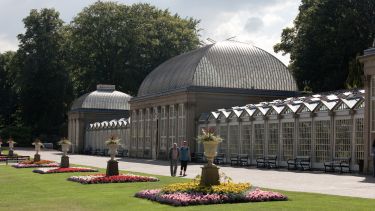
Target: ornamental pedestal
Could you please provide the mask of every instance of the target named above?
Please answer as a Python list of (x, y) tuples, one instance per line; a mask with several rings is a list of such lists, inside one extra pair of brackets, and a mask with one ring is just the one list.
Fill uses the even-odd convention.
[(119, 163), (115, 160), (109, 160), (107, 163), (106, 176), (112, 176), (119, 175), (118, 164)]
[(41, 154), (35, 154), (34, 157), (34, 162), (39, 162), (41, 160), (40, 155)]
[(69, 157), (65, 155), (64, 154), (61, 158), (61, 160), (60, 167), (63, 168), (69, 168)]
[(13, 149), (10, 149), (8, 153), (8, 156), (14, 156), (14, 152)]
[(202, 173), (200, 183), (201, 186), (206, 186), (219, 185), (220, 183), (219, 168), (215, 165), (210, 165), (212, 166), (207, 165), (203, 167), (202, 168)]

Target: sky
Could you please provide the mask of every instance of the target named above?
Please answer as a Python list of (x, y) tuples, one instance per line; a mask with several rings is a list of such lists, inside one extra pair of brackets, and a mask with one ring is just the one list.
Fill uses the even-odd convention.
[[(233, 37), (234, 40), (250, 43), (265, 50), (274, 55), (287, 65), (289, 62), (289, 55), (284, 56), (280, 53), (277, 54), (273, 52), (273, 45), (279, 42), (281, 34), (283, 28), (293, 25), (293, 21), (298, 13), (298, 7), (300, 4), (300, 0), (117, 0), (116, 2), (127, 4), (143, 2), (149, 3), (161, 9), (167, 9), (174, 14), (177, 13), (182, 17), (192, 17), (200, 20), (200, 39), (207, 42), (207, 38), (216, 41), (221, 41)], [(60, 17), (65, 23), (69, 23), (83, 8), (88, 6), (97, 0), (0, 0), (0, 52), (12, 50), (17, 50), (18, 46), (17, 35), (24, 32), (24, 26), (22, 21), (29, 13), (31, 9), (54, 8), (60, 12)]]

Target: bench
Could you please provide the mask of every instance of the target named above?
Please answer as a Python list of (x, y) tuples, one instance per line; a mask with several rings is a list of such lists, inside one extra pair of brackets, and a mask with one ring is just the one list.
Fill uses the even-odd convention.
[(231, 167), (233, 165), (239, 165), (239, 155), (234, 153), (233, 152), (230, 156), (230, 163)]
[(249, 156), (246, 154), (236, 154), (234, 153), (230, 155), (230, 165), (231, 165), (248, 166), (249, 162)]
[(117, 155), (119, 157), (128, 157), (128, 150), (126, 149), (119, 149)]
[(311, 160), (309, 156), (297, 156), (293, 159), (291, 159), (287, 160), (288, 170), (293, 169), (310, 170), (311, 168)]
[(90, 155), (93, 154), (93, 150), (90, 146), (88, 149), (87, 147), (84, 151), (85, 156), (86, 155)]
[(96, 155), (103, 156), (105, 155), (105, 151), (100, 149), (96, 149), (94, 154)]
[(195, 161), (198, 163), (203, 163), (204, 161), (204, 154), (202, 153), (195, 153)]
[(239, 157), (239, 165), (242, 166), (248, 166), (249, 164), (249, 158), (248, 154), (240, 154)]
[(10, 156), (5, 158), (6, 165), (8, 165), (8, 163), (19, 163), (21, 161), (30, 160), (30, 156)]
[(216, 157), (214, 159), (214, 163), (218, 165), (223, 164), (225, 164), (224, 158), (225, 160), (225, 154), (223, 153), (218, 153)]
[(53, 149), (54, 146), (53, 143), (43, 143), (44, 148), (47, 149)]
[(272, 167), (276, 168), (278, 167), (277, 162), (277, 156), (275, 155), (270, 155), (266, 156), (260, 157), (256, 159), (257, 167), (257, 168), (262, 167), (272, 168)]
[(335, 172), (336, 169), (339, 169), (341, 174), (345, 172), (344, 169), (347, 169), (346, 173), (351, 173), (350, 165), (351, 161), (351, 157), (347, 157), (343, 158), (335, 158), (331, 161), (325, 162), (324, 163), (325, 172)]

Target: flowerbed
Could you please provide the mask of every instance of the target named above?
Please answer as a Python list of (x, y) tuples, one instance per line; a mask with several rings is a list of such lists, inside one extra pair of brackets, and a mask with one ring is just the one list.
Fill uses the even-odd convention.
[(267, 191), (263, 191), (259, 189), (256, 189), (252, 191), (240, 194), (219, 194), (215, 193), (211, 194), (197, 193), (187, 193), (181, 192), (169, 193), (165, 193), (160, 189), (153, 190), (147, 190), (141, 191), (135, 194), (135, 197), (142, 198), (154, 201), (165, 204), (176, 206), (202, 205), (213, 204), (233, 203), (250, 202), (275, 201), (282, 201), (287, 200), (287, 197), (279, 193), (275, 192)]
[(53, 161), (47, 160), (43, 160), (36, 162), (35, 162), (32, 160), (25, 160), (27, 161), (23, 161), (17, 164), (12, 165), (12, 167), (19, 168), (28, 168), (45, 167), (59, 167), (59, 164)]
[(161, 203), (177, 206), (202, 205), (207, 204), (237, 203), (244, 202), (276, 201), (287, 200), (287, 197), (277, 192), (265, 191), (259, 190), (261, 189), (250, 190), (251, 186), (249, 183), (234, 183), (229, 181), (223, 182), (219, 185), (208, 187), (200, 186), (198, 180), (193, 180), (192, 182), (186, 183), (179, 183), (168, 185), (160, 189), (141, 191), (135, 194), (135, 197), (147, 199)]
[(104, 174), (95, 174), (97, 175), (77, 176), (72, 176), (68, 178), (69, 181), (80, 182), (78, 183), (85, 184), (90, 184), (111, 183), (120, 183), (139, 182), (154, 182), (159, 181), (159, 179), (154, 177), (143, 176), (128, 174), (123, 174), (112, 176), (107, 176)]
[(58, 173), (62, 173), (79, 172), (96, 172), (99, 170), (95, 169), (82, 167), (72, 167), (68, 168), (39, 168), (32, 171), (35, 173), (45, 174)]
[(199, 184), (199, 180), (194, 180), (194, 181), (186, 183), (177, 183), (169, 185), (166, 186), (161, 189), (162, 192), (167, 193), (183, 192), (186, 193), (195, 193), (210, 194), (214, 193), (219, 194), (240, 194), (250, 189), (251, 187), (250, 183), (239, 183), (227, 182), (223, 182), (219, 185), (209, 186), (211, 187), (200, 186)]

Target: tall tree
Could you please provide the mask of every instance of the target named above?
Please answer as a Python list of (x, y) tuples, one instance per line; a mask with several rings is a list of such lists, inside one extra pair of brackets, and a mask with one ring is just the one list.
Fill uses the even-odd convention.
[(369, 47), (375, 37), (375, 1), (371, 0), (343, 0), (339, 1), (331, 0), (303, 0), (299, 8), (299, 13), (294, 22), (294, 26), (283, 30), (281, 37), (281, 43), (276, 44), (274, 47), (275, 52), (290, 53), (290, 63), (289, 67), (296, 79), (300, 89), (310, 89), (313, 91), (324, 91), (340, 89), (348, 87), (362, 87), (361, 75), (363, 71), (356, 61), (357, 55), (361, 54), (363, 50)]
[(59, 17), (59, 13), (53, 9), (41, 9), (40, 11), (36, 10), (31, 10), (30, 14), (23, 20), (26, 30), (24, 34), (17, 35), (20, 43), (17, 53), (20, 69), (18, 81), (20, 89), (20, 100), (23, 120), (26, 126), (30, 126), (32, 128), (34, 135), (47, 134), (58, 134), (62, 123), (65, 121), (68, 102), (69, 80), (67, 71), (64, 62), (64, 57), (62, 49), (63, 37), (60, 32), (64, 22)]
[(14, 116), (16, 112), (18, 103), (18, 99), (16, 91), (15, 82), (16, 73), (12, 67), (12, 60), (16, 52), (6, 52), (0, 55), (0, 128), (6, 127), (15, 122)]
[(180, 18), (177, 14), (173, 15), (167, 10), (161, 10), (147, 4), (134, 4), (129, 6), (112, 2), (97, 2), (92, 5), (83, 9), (74, 19), (68, 27), (66, 33), (68, 37), (68, 41), (65, 46), (70, 54), (71, 73), (77, 95), (93, 90), (98, 83), (108, 83), (117, 85), (119, 90), (132, 94), (136, 94), (139, 86), (147, 74), (158, 65), (169, 58), (197, 47), (199, 43), (197, 26), (198, 21), (191, 18), (187, 19)]

